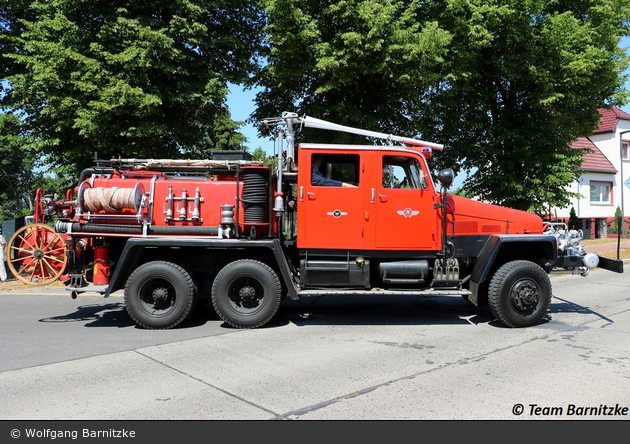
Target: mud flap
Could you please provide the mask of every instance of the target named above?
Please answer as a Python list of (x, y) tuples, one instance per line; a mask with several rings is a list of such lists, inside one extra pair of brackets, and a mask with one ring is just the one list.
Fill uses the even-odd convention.
[(610, 271), (618, 273), (623, 273), (624, 268), (624, 264), (622, 260), (613, 259), (605, 257), (599, 256), (599, 261), (598, 268), (601, 268)]

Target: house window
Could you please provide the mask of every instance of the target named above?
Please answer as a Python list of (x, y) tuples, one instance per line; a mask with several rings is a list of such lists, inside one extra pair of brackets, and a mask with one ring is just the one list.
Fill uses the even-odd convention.
[(623, 140), (621, 149), (622, 151), (621, 155), (623, 160), (630, 160), (630, 142), (628, 141), (624, 141)]
[(612, 183), (608, 182), (602, 182), (590, 181), (590, 203), (597, 203), (612, 204), (611, 191)]

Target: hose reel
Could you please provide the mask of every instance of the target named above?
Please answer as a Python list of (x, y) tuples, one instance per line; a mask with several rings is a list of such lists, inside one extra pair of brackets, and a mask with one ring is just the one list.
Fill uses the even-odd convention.
[(103, 212), (110, 214), (120, 213), (124, 210), (134, 210), (137, 214), (141, 210), (145, 194), (145, 190), (144, 186), (141, 182), (137, 182), (134, 188), (106, 187), (102, 187), (92, 188), (88, 181), (83, 181), (79, 187), (78, 198), (78, 203), (79, 207), (83, 213), (88, 212), (96, 213)]

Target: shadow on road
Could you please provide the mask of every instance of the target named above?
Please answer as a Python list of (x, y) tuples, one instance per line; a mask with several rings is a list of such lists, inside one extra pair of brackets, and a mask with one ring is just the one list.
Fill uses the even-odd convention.
[[(337, 296), (331, 297), (306, 298), (296, 301), (287, 298), (283, 301), (277, 314), (264, 328), (278, 328), (292, 323), (297, 326), (334, 325), (382, 326), (409, 325), (476, 325), (485, 323), (498, 328), (508, 328), (494, 318), (488, 306), (477, 307), (459, 297), (427, 297), (419, 298), (415, 296), (375, 296), (369, 299), (350, 296)], [(139, 328), (128, 315), (122, 302), (118, 303), (79, 305), (74, 313), (41, 319), (38, 321), (50, 323), (83, 322), (86, 327), (94, 327)], [(612, 320), (586, 307), (555, 296), (548, 313), (538, 325), (550, 322), (555, 313), (564, 313), (593, 314), (612, 324)], [(209, 322), (221, 321), (210, 302), (199, 305), (186, 321), (179, 325), (178, 329), (193, 328), (202, 326)], [(233, 329), (229, 325), (222, 323), (222, 328)]]
[(277, 327), (292, 323), (298, 326), (327, 325), (391, 325), (475, 325), (485, 323), (501, 326), (494, 318), (487, 307), (478, 308), (460, 297), (428, 297), (402, 296), (375, 296), (371, 299), (359, 298), (355, 296), (342, 296), (311, 298), (295, 301), (288, 299), (284, 300), (276, 317), (269, 323), (267, 327)]
[[(556, 296), (553, 296), (552, 303), (550, 306), (549, 311), (550, 314), (561, 313), (574, 313), (587, 315), (590, 314), (597, 316), (603, 320), (610, 323), (614, 323), (613, 320), (599, 313), (594, 311), (588, 307), (586, 307)], [(562, 301), (559, 303), (553, 301), (555, 301)]]
[(85, 326), (90, 327), (94, 326), (101, 327), (129, 327), (135, 325), (126, 312), (122, 303), (110, 303), (106, 304), (94, 304), (78, 306), (75, 312), (63, 315), (40, 319), (39, 322), (57, 323), (76, 322), (86, 322)]
[[(86, 327), (107, 327), (126, 328), (131, 327), (140, 328), (130, 317), (126, 311), (123, 302), (119, 303), (94, 304), (78, 306), (75, 312), (63, 315), (39, 319), (39, 322), (52, 323), (84, 322)], [(188, 328), (200, 326), (211, 320), (219, 320), (211, 305), (200, 304), (193, 312), (178, 328)]]

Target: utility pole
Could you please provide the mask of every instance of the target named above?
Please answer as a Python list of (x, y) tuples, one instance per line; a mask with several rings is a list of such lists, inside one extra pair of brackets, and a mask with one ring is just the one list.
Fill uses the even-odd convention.
[(630, 130), (620, 132), (620, 142), (619, 146), (620, 152), (620, 168), (621, 180), (620, 178), (621, 186), (621, 231), (622, 237), (626, 236), (625, 235), (625, 223), (624, 200), (624, 189), (625, 187), (623, 169), (623, 164), (624, 160), (623, 155), (623, 134), (630, 133)]

